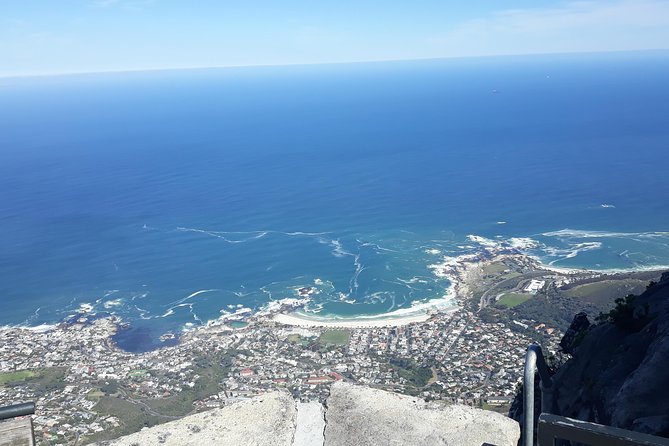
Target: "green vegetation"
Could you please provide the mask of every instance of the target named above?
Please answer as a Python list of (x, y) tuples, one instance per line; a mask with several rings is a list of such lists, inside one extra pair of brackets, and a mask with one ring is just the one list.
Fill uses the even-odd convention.
[(350, 338), (350, 332), (346, 330), (329, 330), (322, 333), (319, 338), (319, 343), (326, 345), (348, 345)]
[(635, 302), (638, 296), (630, 294), (624, 298), (619, 298), (615, 300), (616, 305), (609, 313), (601, 313), (597, 318), (598, 321), (607, 321), (612, 323), (620, 329), (628, 333), (634, 333), (640, 331), (650, 320), (648, 303), (637, 309)]
[[(195, 372), (199, 377), (192, 388), (186, 387), (167, 398), (141, 399), (134, 397), (129, 389), (120, 387), (114, 380), (104, 384), (100, 390), (93, 390), (87, 396), (88, 400), (98, 401), (93, 410), (102, 416), (116, 416), (120, 421), (120, 427), (100, 433), (86, 439), (87, 442), (107, 440), (138, 431), (143, 427), (150, 426), (168, 421), (173, 418), (184, 416), (193, 412), (193, 402), (219, 392), (220, 388), (219, 384), (229, 371), (231, 352), (224, 354), (213, 354), (203, 357), (194, 358)], [(128, 395), (124, 398), (103, 393), (112, 391)]]
[(20, 371), (3, 373), (0, 373), (0, 387), (4, 386), (7, 382), (13, 384), (22, 382), (30, 378), (34, 377), (37, 373), (31, 370), (24, 370)]
[(634, 294), (642, 292), (644, 290), (645, 282), (640, 280), (606, 280), (593, 283), (579, 285), (568, 290), (567, 293), (570, 297), (581, 298), (585, 298), (596, 297), (601, 295), (612, 296), (623, 296), (627, 294)]
[(298, 344), (305, 347), (309, 345), (312, 342), (307, 338), (303, 337), (297, 334), (292, 334), (287, 337), (288, 341), (294, 344)]
[(508, 308), (512, 308), (517, 306), (525, 302), (531, 298), (531, 296), (527, 294), (519, 293), (505, 293), (496, 303), (500, 305), (504, 306)]
[(400, 377), (406, 379), (409, 384), (415, 387), (425, 387), (433, 376), (433, 371), (431, 367), (422, 367), (417, 365), (413, 360), (407, 359), (398, 359), (394, 358), (389, 361), (391, 366), (396, 370)]
[(297, 334), (292, 334), (288, 336), (287, 335), (287, 340), (292, 343), (299, 343), (301, 339), (301, 336)]
[(92, 389), (86, 396), (86, 398), (91, 401), (97, 402), (106, 395), (104, 393), (99, 389)]
[(100, 391), (105, 394), (110, 395), (116, 394), (118, 392), (119, 388), (119, 383), (115, 380), (111, 380), (100, 386)]
[(198, 400), (203, 399), (220, 391), (219, 384), (228, 373), (230, 367), (222, 367), (214, 358), (200, 358), (196, 361), (197, 367), (194, 372), (200, 376), (197, 380), (192, 388), (186, 387), (176, 394), (166, 398), (161, 398), (146, 400), (143, 401), (154, 411), (162, 415), (178, 417), (191, 413), (193, 410), (193, 403)]
[(483, 270), (484, 274), (487, 275), (500, 274), (504, 273), (508, 268), (509, 270), (508, 266), (503, 263), (499, 262), (495, 262), (486, 266)]
[(138, 431), (144, 427), (149, 427), (167, 421), (163, 418), (154, 416), (148, 413), (147, 408), (140, 405), (134, 404), (124, 399), (118, 397), (104, 396), (98, 402), (92, 410), (104, 416), (113, 416), (119, 419), (120, 425), (118, 428), (109, 430), (99, 433), (87, 438), (86, 442), (98, 441), (112, 439)]
[(40, 368), (42, 369), (27, 370), (5, 373), (0, 374), (0, 387), (12, 387), (24, 385), (32, 389), (36, 394), (41, 395), (47, 392), (64, 388), (65, 386), (64, 380), (65, 368)]

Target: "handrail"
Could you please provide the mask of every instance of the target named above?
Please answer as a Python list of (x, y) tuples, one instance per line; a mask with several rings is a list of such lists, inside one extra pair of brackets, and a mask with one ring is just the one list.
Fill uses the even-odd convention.
[(669, 439), (599, 424), (577, 420), (551, 414), (541, 414), (538, 421), (538, 433), (537, 437), (539, 446), (553, 446), (558, 441), (566, 440), (596, 446), (669, 446)]
[(0, 420), (3, 420), (23, 416), (31, 415), (35, 413), (35, 402), (27, 402), (26, 403), (22, 403), (8, 406), (0, 407)]
[(524, 394), (523, 413), (524, 417), (523, 432), (523, 442), (524, 446), (533, 446), (534, 430), (534, 405), (535, 397), (534, 393), (535, 383), (535, 375), (537, 371), (539, 372), (541, 391), (541, 405), (542, 412), (550, 412), (552, 401), (552, 380), (540, 346), (535, 343), (531, 343), (528, 347), (525, 359), (524, 378), (523, 386), (524, 390)]

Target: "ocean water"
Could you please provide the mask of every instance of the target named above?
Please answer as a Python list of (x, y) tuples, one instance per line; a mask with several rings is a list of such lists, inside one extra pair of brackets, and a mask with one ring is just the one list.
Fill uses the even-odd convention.
[(527, 236), (538, 244), (527, 252), (555, 266), (603, 269), (636, 269), (669, 265), (669, 82), (669, 53), (663, 52), (516, 57), (308, 66), (239, 68), (0, 79), (0, 324), (33, 326), (60, 322), (81, 310), (97, 314), (116, 313), (131, 325), (116, 339), (125, 350), (140, 351), (160, 346), (159, 335), (198, 325), (242, 308), (261, 309), (269, 302), (296, 296), (297, 287), (312, 286), (317, 292), (303, 311), (325, 317), (358, 317), (407, 311), (448, 294), (449, 281), (435, 277), (428, 266), (447, 256), (480, 250), (469, 234), (496, 240)]

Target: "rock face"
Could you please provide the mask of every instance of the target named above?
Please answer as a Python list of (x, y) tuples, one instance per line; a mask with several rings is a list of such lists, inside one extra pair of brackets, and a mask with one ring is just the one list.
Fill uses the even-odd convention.
[(308, 402), (306, 403), (297, 403), (297, 407), (298, 411), (296, 421), (296, 429), (293, 441), (293, 446), (311, 446), (322, 445), (324, 442), (325, 426), (324, 409), (323, 405), (318, 402)]
[(587, 315), (585, 312), (581, 312), (576, 314), (571, 324), (559, 344), (562, 351), (569, 354), (573, 354), (574, 350), (578, 343), (586, 334), (591, 325)]
[(403, 445), (480, 446), (485, 443), (501, 446), (515, 446), (519, 438), (519, 426), (515, 421), (496, 413), (460, 405), (442, 406), (427, 403), (420, 399), (342, 383), (336, 383), (331, 390), (331, 394), (327, 401), (325, 440), (325, 446), (348, 446)]
[(558, 413), (570, 417), (662, 436), (669, 437), (669, 340), (669, 273), (665, 273), (660, 281), (638, 297), (620, 301), (610, 320), (590, 328), (573, 351), (573, 358), (560, 368), (554, 378)]
[(291, 446), (295, 430), (296, 404), (292, 397), (285, 391), (268, 394), (221, 409), (216, 409), (189, 416), (179, 420), (152, 427), (119, 439), (108, 442), (99, 443), (99, 446), (167, 446), (238, 445), (261, 446)]
[(486, 443), (501, 446), (516, 446), (520, 434), (518, 423), (499, 414), (459, 405), (447, 406), (427, 403), (420, 399), (338, 382), (334, 384), (325, 406), (318, 403), (296, 403), (287, 392), (275, 392), (224, 408), (201, 413), (161, 425), (109, 442), (100, 443), (99, 446), (162, 445), (297, 446), (368, 446), (381, 445), (412, 446), (418, 444), (422, 446), (480, 446)]

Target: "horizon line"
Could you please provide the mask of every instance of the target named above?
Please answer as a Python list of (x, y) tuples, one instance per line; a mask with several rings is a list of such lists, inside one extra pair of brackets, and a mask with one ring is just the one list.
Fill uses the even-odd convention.
[(116, 69), (97, 71), (68, 71), (48, 73), (35, 73), (0, 75), (0, 80), (46, 77), (77, 76), (111, 74), (125, 74), (170, 71), (185, 71), (225, 69), (230, 68), (259, 68), (282, 67), (335, 65), (346, 65), (403, 62), (410, 62), (467, 59), (502, 58), (523, 56), (527, 57), (573, 55), (628, 53), (659, 52), (669, 52), (669, 47), (665, 48), (654, 48), (627, 50), (575, 51), (538, 53), (517, 53), (501, 54), (427, 57), (398, 59), (379, 59), (318, 62), (269, 63), (198, 66), (177, 67)]

